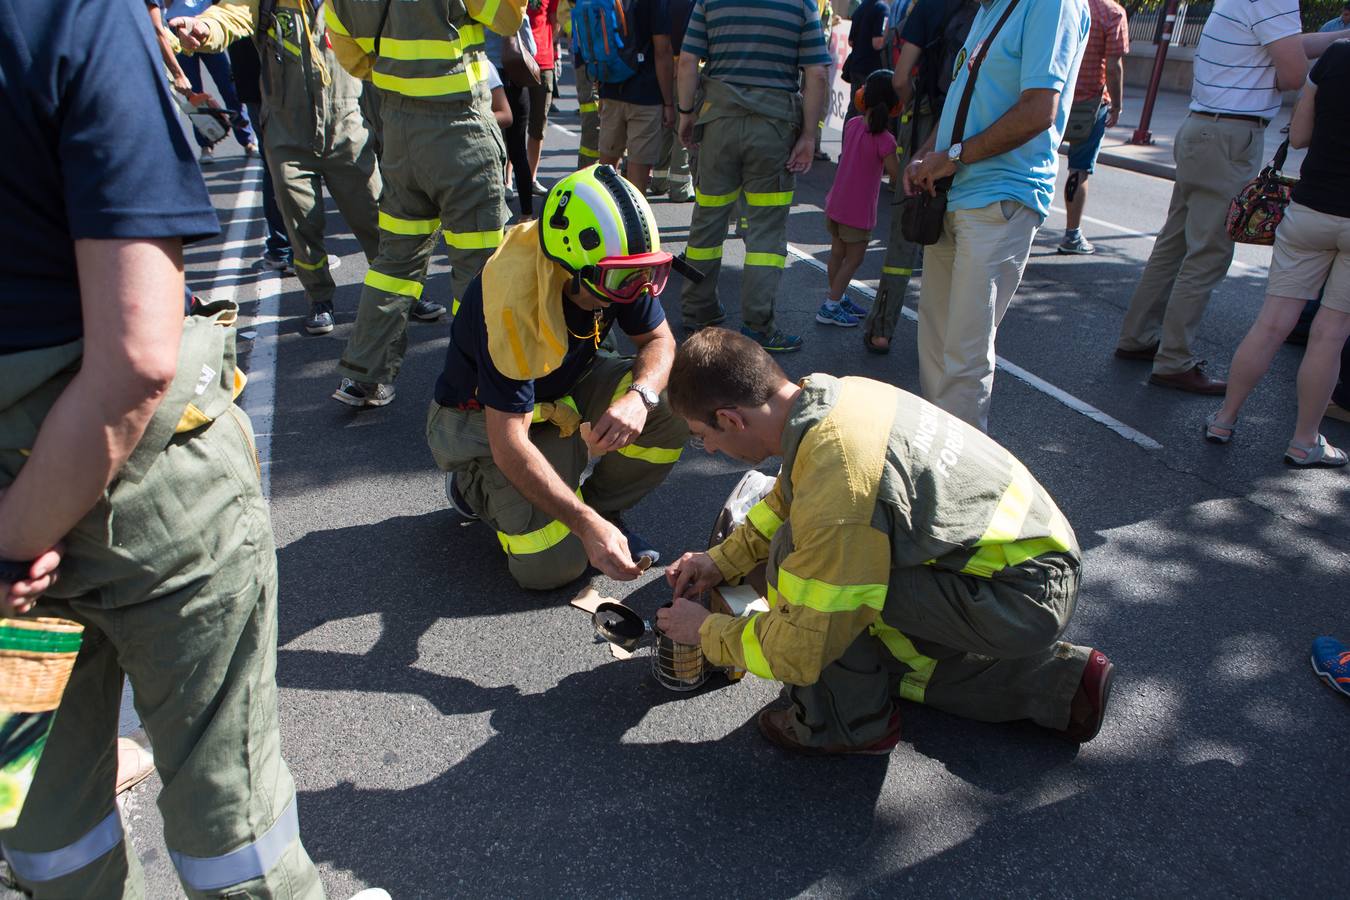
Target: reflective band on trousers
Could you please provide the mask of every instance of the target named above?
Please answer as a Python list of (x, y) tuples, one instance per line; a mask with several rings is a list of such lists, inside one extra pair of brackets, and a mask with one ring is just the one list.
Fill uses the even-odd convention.
[(443, 231), (443, 236), (447, 245), (456, 249), (467, 250), (492, 249), (500, 245), (503, 235), (503, 229), (498, 229), (493, 231), (467, 232), (455, 232), (448, 230)]
[(759, 252), (745, 253), (745, 265), (776, 268), (783, 269), (786, 263), (786, 256), (777, 254)]
[(911, 276), (913, 272), (912, 268), (888, 266), (883, 265), (883, 274), (886, 275)]
[[(560, 543), (572, 532), (562, 521), (553, 520), (541, 528), (524, 534), (512, 535), (501, 532), (496, 533), (503, 550), (509, 554), (520, 556), (544, 552)], [(578, 498), (583, 497), (579, 487), (575, 493)]]
[(762, 500), (751, 507), (747, 514), (747, 520), (765, 537), (771, 539), (784, 522), (766, 502)]
[(634, 445), (629, 445), (621, 448), (617, 451), (620, 455), (657, 465), (667, 465), (675, 463), (681, 456), (682, 448), (653, 448)]
[(580, 155), (590, 158), (598, 158), (599, 156), (598, 150), (584, 146), (580, 146), (579, 151)]
[(285, 852), (299, 837), (298, 816), (294, 798), (276, 821), (262, 836), (252, 842), (223, 855), (212, 857), (193, 857), (170, 850), (169, 855), (184, 883), (194, 890), (203, 891), (215, 890), (263, 877), (278, 863)]
[(747, 205), (756, 207), (785, 206), (791, 205), (794, 195), (794, 191), (774, 192), (755, 192), (745, 191)]
[(327, 257), (325, 254), (317, 263), (307, 263), (297, 258), (293, 258), (293, 262), (296, 267), (302, 269), (309, 271), (317, 271), (327, 266)]
[(381, 210), (378, 214), (378, 228), (395, 234), (408, 235), (430, 235), (439, 228), (441, 223), (438, 219), (408, 219), (394, 216)]
[(762, 678), (770, 680), (775, 680), (771, 669), (765, 657), (755, 629), (755, 624), (764, 613), (760, 612), (752, 616), (746, 623), (742, 631), (742, 649), (748, 671)]
[(695, 196), (696, 204), (707, 207), (718, 207), (730, 205), (735, 202), (740, 193), (739, 189), (730, 193), (719, 195), (706, 194), (696, 189)]
[(899, 686), (900, 697), (919, 703), (925, 702), (926, 689), (938, 661), (918, 652), (911, 640), (898, 630), (878, 620), (869, 627), (870, 633), (880, 639), (894, 657), (912, 670), (904, 675)]
[(598, 102), (594, 101), (591, 101), (579, 104), (579, 112), (583, 113), (598, 112)]
[(685, 253), (687, 259), (697, 261), (704, 261), (721, 259), (723, 254), (723, 247), (719, 244), (718, 246), (705, 248), (687, 245)]
[(46, 852), (26, 852), (13, 849), (3, 844), (3, 853), (14, 873), (23, 881), (34, 882), (50, 881), (72, 873), (96, 861), (120, 844), (123, 839), (122, 826), (118, 812), (115, 808), (108, 816), (77, 840), (57, 850)]
[(369, 269), (366, 274), (364, 280), (365, 285), (384, 292), (420, 299), (424, 287), (420, 282), (394, 277)]

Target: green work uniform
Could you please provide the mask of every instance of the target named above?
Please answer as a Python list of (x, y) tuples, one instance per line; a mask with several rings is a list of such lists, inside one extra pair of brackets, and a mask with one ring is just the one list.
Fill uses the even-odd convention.
[(700, 630), (701, 646), (713, 664), (734, 666), (789, 684), (797, 739), (810, 746), (864, 745), (885, 735), (896, 695), (982, 721), (1032, 720), (1051, 729), (1064, 729), (1090, 650), (1058, 641), (1076, 605), (1081, 555), (1072, 530), (1050, 497), (1017, 459), (981, 432), (912, 394), (872, 380), (814, 374), (805, 379), (783, 434), (783, 466), (772, 491), (710, 555), (728, 581), (739, 579), (764, 562), (771, 610), (748, 617), (709, 616)]
[[(589, 459), (587, 447), (574, 423), (582, 421), (595, 422), (632, 384), (632, 360), (598, 355), (565, 399), (536, 407), (535, 421), (528, 436), (564, 482), (602, 516), (611, 517), (635, 505), (663, 481), (679, 457), (688, 432), (683, 420), (673, 414), (664, 398), (649, 414), (644, 429), (632, 445), (604, 454), (583, 486), (580, 481)], [(433, 401), (427, 417), (426, 436), (439, 468), (455, 474), (455, 485), (470, 505), (496, 531), (513, 577), (523, 588), (552, 589), (581, 576), (589, 561), (581, 541), (561, 522), (530, 504), (491, 457), (484, 411), (446, 408)], [(555, 414), (557, 405), (572, 411), (572, 416)]]
[(584, 63), (579, 59), (574, 50), (573, 55), (576, 91), (581, 122), (581, 132), (578, 153), (578, 170), (596, 164), (599, 160), (599, 138), (600, 122), (598, 86), (591, 78)]
[(234, 40), (254, 36), (261, 60), (262, 108), (260, 127), (278, 205), (291, 240), (296, 273), (311, 305), (332, 302), (335, 290), (326, 252), (323, 187), (327, 188), (367, 258), (373, 260), (378, 249), (377, 212), (382, 183), (375, 149), (360, 108), (361, 82), (344, 72), (325, 38), (324, 7), (299, 0), (280, 0), (274, 11), (274, 19), (258, 34), (258, 0), (226, 0), (203, 11), (200, 18), (210, 28), (202, 52), (222, 51)]
[[(276, 692), (277, 582), (274, 544), (248, 417), (231, 400), (240, 383), (234, 365), (233, 309), (208, 309), (212, 317), (193, 316), (184, 332), (177, 377), (131, 457), (100, 500), (67, 537), (59, 580), (40, 600), (32, 615), (68, 617), (85, 625), (83, 643), (17, 827), (2, 834), (5, 855), (20, 886), (34, 897), (141, 897), (140, 863), (125, 841), (114, 795), (117, 771), (116, 743), (123, 677), (129, 678), (163, 786), (158, 799), (170, 856), (188, 897), (322, 898), (318, 874), (299, 839), (294, 783), (280, 754)], [(82, 342), (0, 356), (0, 488), (14, 481), (44, 417), (80, 367)]]
[(420, 296), (437, 232), (444, 236), (452, 269), (452, 293), (456, 299), (499, 244), (508, 214), (501, 174), (506, 162), (506, 147), (491, 111), (483, 27), (508, 35), (516, 34), (526, 0), (467, 0), (409, 0), (391, 5), (348, 0), (330, 0), (328, 23), (340, 59), (352, 74), (369, 79), (381, 92), (383, 192), (379, 211), (379, 252), (365, 276), (356, 323), (338, 366), (340, 374), (360, 383), (391, 383), (396, 379), (405, 353), (409, 312)]
[(729, 217), (743, 192), (747, 224), (745, 266), (741, 287), (741, 306), (744, 325), (763, 333), (773, 330), (776, 293), (786, 261), (786, 227), (795, 187), (795, 176), (787, 170), (787, 161), (802, 128), (802, 99), (798, 93), (774, 89), (743, 87), (704, 77), (702, 84), (705, 98), (696, 122), (701, 131), (695, 202), (685, 257), (706, 275), (700, 283), (685, 282), (682, 295), (682, 319), (688, 329), (720, 321), (724, 314), (716, 292)]
[[(891, 339), (904, 302), (907, 289), (916, 265), (922, 257), (923, 246), (905, 240), (901, 228), (900, 203), (904, 196), (903, 181), (898, 179), (894, 185), (887, 250), (876, 298), (864, 322), (864, 340), (869, 342), (872, 337)], [(917, 148), (922, 146), (937, 123), (937, 118), (928, 112), (928, 101), (923, 99), (921, 111), (917, 100), (909, 114), (898, 121), (896, 134), (900, 167), (902, 172), (913, 157)]]

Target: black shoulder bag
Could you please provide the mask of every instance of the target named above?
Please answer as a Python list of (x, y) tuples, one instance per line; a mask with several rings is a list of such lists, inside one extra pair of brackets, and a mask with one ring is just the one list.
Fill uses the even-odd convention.
[[(922, 189), (916, 194), (907, 196), (900, 202), (901, 230), (905, 240), (925, 246), (937, 243), (943, 232), (943, 222), (947, 206), (947, 193), (952, 183), (950, 175), (934, 183), (935, 193), (931, 194)], [(975, 84), (981, 66), (991, 44), (1017, 5), (1018, 0), (1011, 0), (987, 37), (982, 41), (974, 58), (970, 64), (970, 74), (961, 97), (953, 126), (951, 145), (961, 142)]]

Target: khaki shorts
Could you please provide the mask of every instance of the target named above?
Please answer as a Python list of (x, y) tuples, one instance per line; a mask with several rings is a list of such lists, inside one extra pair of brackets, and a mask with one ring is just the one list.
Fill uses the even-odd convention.
[(1322, 305), (1350, 315), (1350, 218), (1322, 213), (1293, 201), (1289, 206), (1277, 229), (1267, 288), (1267, 294), (1298, 299), (1315, 299), (1325, 283)]
[(607, 158), (621, 158), (626, 148), (631, 163), (653, 166), (659, 161), (662, 127), (662, 105), (640, 105), (622, 101), (606, 99), (601, 103), (599, 148), (600, 156)]
[(870, 241), (871, 233), (870, 229), (863, 229), (844, 224), (827, 217), (827, 229), (831, 236), (845, 243), (865, 243)]

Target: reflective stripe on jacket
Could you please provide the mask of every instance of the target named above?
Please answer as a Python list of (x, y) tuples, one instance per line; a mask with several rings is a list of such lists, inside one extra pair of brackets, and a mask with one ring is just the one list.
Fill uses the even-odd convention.
[(515, 35), (523, 18), (526, 0), (448, 0), (403, 0), (390, 4), (362, 2), (358, 0), (330, 0), (327, 21), (335, 50), (343, 66), (355, 76), (368, 79), (381, 89), (409, 97), (430, 101), (463, 100), (477, 96), (485, 101), (489, 93), (486, 84), (488, 65), (484, 48), (484, 27), (505, 35)]

